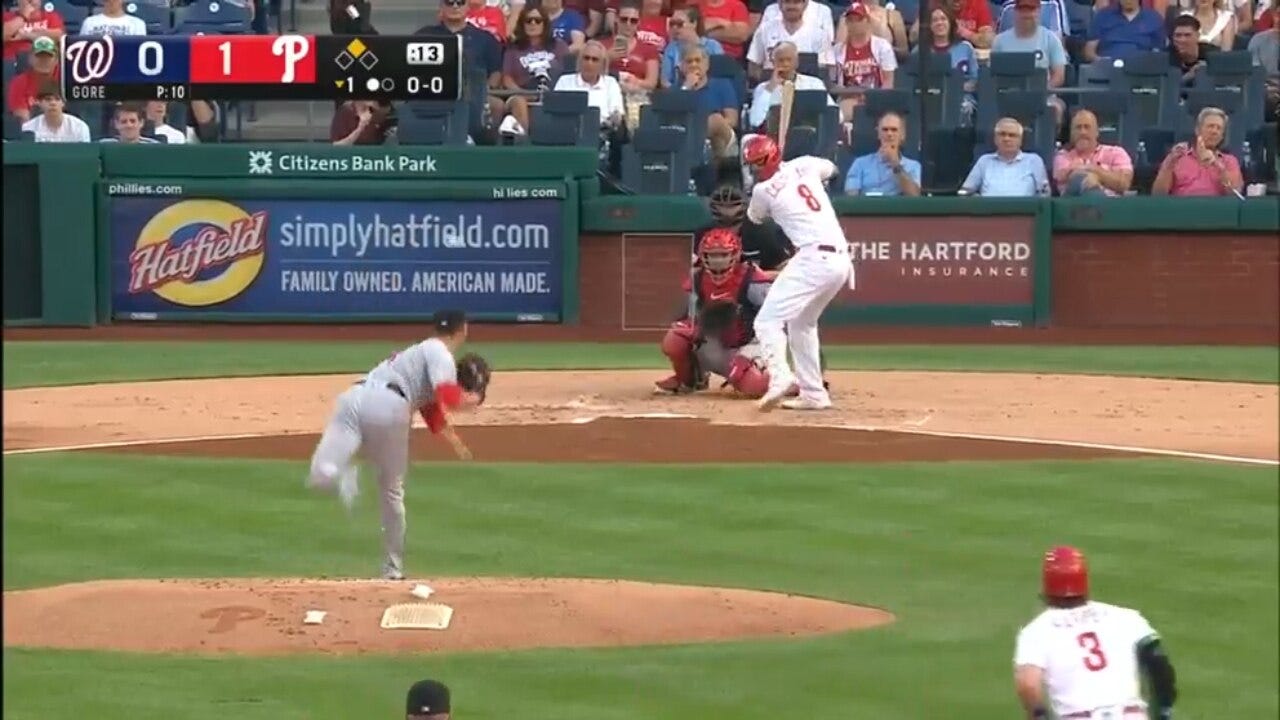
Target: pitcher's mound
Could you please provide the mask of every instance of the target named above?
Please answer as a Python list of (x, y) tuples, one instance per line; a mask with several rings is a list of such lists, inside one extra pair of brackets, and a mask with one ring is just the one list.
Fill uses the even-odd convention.
[[(454, 608), (448, 630), (384, 630), (379, 626), (386, 607), (414, 601), (411, 582), (304, 580), (143, 580), (99, 581), (4, 593), (3, 633), (6, 646), (151, 652), (265, 654), (306, 653), (431, 652), (684, 643), (781, 636), (803, 636), (854, 630), (893, 622), (889, 612), (831, 601), (762, 591), (652, 584), (617, 580), (441, 578), (422, 581), (436, 591), (430, 600)], [(327, 612), (321, 625), (303, 624), (304, 615), (313, 609)]]

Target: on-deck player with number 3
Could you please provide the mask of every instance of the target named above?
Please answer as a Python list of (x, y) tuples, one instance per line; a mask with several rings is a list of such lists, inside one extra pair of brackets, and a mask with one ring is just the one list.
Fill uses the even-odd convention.
[[(845, 237), (824, 185), (838, 170), (829, 160), (806, 155), (783, 163), (779, 147), (769, 136), (755, 135), (743, 139), (743, 163), (752, 167), (756, 181), (747, 210), (747, 219), (758, 224), (771, 217), (797, 249), (775, 280), (755, 319), (754, 327), (768, 367), (770, 382), (768, 390), (758, 402), (759, 409), (769, 411), (785, 396), (794, 381), (800, 396), (782, 403), (788, 409), (813, 410), (829, 408), (832, 403), (822, 377), (818, 323), (822, 311), (848, 282), (851, 286), (853, 269)], [(788, 345), (796, 366), (793, 372), (787, 360)]]
[(1075, 548), (1062, 546), (1047, 551), (1042, 564), (1042, 597), (1047, 608), (1020, 631), (1017, 638), (1014, 662), (1016, 692), (1028, 719), (1048, 718), (1043, 696), (1047, 693), (1054, 715), (1062, 720), (1148, 720), (1149, 714), (1141, 693), (1140, 672), (1148, 678), (1156, 719), (1171, 720), (1176, 696), (1176, 675), (1156, 632), (1145, 618), (1136, 610), (1089, 600), (1087, 566), (1083, 554)]

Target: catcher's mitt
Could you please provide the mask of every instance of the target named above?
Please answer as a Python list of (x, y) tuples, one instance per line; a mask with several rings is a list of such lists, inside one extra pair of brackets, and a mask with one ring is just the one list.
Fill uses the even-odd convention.
[(710, 302), (702, 306), (698, 313), (698, 326), (703, 335), (709, 337), (715, 337), (732, 328), (737, 319), (739, 310), (737, 304), (732, 302)]
[(484, 358), (474, 353), (469, 353), (457, 360), (457, 376), (458, 384), (465, 390), (479, 396), (479, 400), (483, 404), (491, 375), (490, 366)]

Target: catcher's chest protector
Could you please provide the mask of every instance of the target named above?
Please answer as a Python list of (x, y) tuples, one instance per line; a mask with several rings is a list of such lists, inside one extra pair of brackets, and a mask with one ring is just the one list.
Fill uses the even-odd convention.
[(730, 277), (721, 285), (714, 284), (702, 268), (695, 271), (692, 283), (696, 299), (695, 315), (701, 312), (706, 303), (708, 294), (724, 294), (733, 296), (739, 308), (739, 327), (725, 334), (733, 336), (724, 338), (729, 347), (739, 347), (748, 343), (754, 338), (753, 322), (760, 309), (749, 300), (750, 281), (755, 275), (755, 268), (750, 262), (740, 262)]

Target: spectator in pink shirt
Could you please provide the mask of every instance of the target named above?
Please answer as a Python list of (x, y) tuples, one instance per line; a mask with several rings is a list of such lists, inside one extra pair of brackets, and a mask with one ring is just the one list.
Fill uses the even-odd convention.
[(1238, 194), (1244, 184), (1238, 160), (1231, 154), (1220, 149), (1226, 133), (1228, 118), (1223, 110), (1207, 106), (1198, 114), (1196, 126), (1196, 137), (1194, 143), (1179, 143), (1174, 146), (1160, 167), (1152, 189), (1152, 195), (1195, 196), (1217, 196)]
[(1108, 196), (1122, 195), (1130, 189), (1134, 172), (1131, 158), (1121, 146), (1100, 144), (1098, 140), (1099, 130), (1097, 117), (1089, 110), (1083, 109), (1075, 112), (1071, 122), (1071, 144), (1057, 152), (1053, 164), (1053, 176), (1060, 195), (1104, 194)]

